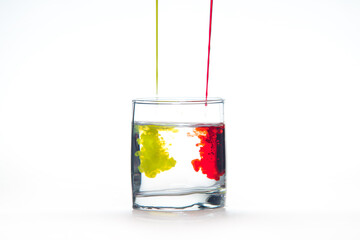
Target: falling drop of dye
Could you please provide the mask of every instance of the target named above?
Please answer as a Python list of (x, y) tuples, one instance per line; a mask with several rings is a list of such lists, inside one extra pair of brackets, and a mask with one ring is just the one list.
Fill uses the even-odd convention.
[[(206, 87), (206, 98), (205, 105), (207, 105), (208, 91), (209, 72), (210, 58), (211, 39), (212, 23), (213, 2), (213, 0), (210, 0), (210, 13), (209, 32), (208, 51), (207, 68)], [(156, 96), (158, 96), (158, 52), (158, 0), (156, 0)]]
[(208, 88), (209, 72), (210, 56), (210, 52), (211, 38), (212, 22), (212, 18), (213, 4), (213, 0), (210, 0), (210, 18), (209, 29), (209, 33), (208, 50), (208, 55), (207, 66), (207, 70), (206, 87), (206, 101), (205, 105), (207, 105), (208, 92)]
[(156, 0), (156, 96), (158, 96), (158, 0)]

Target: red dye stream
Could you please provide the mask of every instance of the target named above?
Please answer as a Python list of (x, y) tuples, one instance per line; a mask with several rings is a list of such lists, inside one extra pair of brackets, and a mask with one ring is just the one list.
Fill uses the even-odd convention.
[(209, 35), (208, 50), (208, 54), (207, 67), (207, 71), (206, 88), (206, 106), (207, 104), (208, 92), (208, 88), (209, 72), (210, 55), (211, 33), (212, 27), (212, 16), (213, 4), (213, 0), (211, 0), (210, 7), (210, 16), (209, 31)]
[(196, 145), (200, 147), (200, 159), (195, 159), (191, 161), (194, 169), (197, 173), (201, 168), (201, 172), (206, 175), (210, 179), (219, 180), (221, 176), (225, 173), (225, 155), (224, 148), (225, 144), (224, 139), (224, 125), (220, 125), (222, 126), (199, 127), (194, 130), (195, 135), (200, 139), (200, 143)]

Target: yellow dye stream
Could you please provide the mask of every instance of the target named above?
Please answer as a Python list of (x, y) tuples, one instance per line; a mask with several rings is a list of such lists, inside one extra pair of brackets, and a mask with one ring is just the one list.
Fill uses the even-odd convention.
[(156, 96), (158, 96), (158, 0), (156, 0)]

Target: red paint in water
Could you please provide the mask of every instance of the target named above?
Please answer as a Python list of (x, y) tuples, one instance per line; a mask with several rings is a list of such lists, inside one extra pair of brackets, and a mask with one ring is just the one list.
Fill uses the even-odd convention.
[(209, 35), (208, 50), (208, 54), (207, 67), (207, 71), (206, 88), (206, 102), (205, 104), (207, 105), (208, 92), (208, 88), (209, 72), (210, 55), (210, 48), (211, 38), (212, 22), (212, 14), (213, 4), (213, 0), (211, 0), (210, 7), (210, 16), (209, 31)]
[(224, 134), (224, 125), (220, 125), (222, 126), (199, 127), (194, 130), (195, 135), (200, 139), (200, 143), (196, 145), (200, 147), (200, 159), (195, 159), (191, 161), (194, 169), (197, 173), (201, 169), (202, 173), (206, 175), (210, 179), (219, 180), (221, 176), (225, 173), (225, 169)]

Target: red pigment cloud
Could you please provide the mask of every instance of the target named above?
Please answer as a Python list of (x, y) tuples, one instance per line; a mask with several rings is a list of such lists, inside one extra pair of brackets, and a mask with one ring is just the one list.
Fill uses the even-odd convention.
[(206, 175), (210, 179), (219, 180), (221, 176), (225, 173), (225, 165), (224, 140), (224, 125), (217, 126), (201, 127), (195, 128), (194, 132), (196, 136), (200, 139), (200, 143), (196, 144), (200, 147), (200, 159), (195, 159), (191, 161), (194, 169), (197, 173), (201, 169), (202, 173)]

